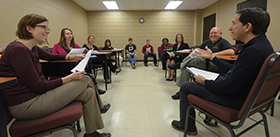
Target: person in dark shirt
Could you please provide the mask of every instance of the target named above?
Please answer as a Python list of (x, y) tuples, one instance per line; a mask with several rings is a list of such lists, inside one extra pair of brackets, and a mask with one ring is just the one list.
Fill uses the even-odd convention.
[[(220, 28), (218, 27), (213, 27), (210, 31), (209, 35), (209, 39), (203, 42), (198, 48), (201, 49), (205, 49), (206, 46), (212, 51), (214, 55), (224, 55), (222, 54), (230, 55), (234, 55), (234, 51), (232, 45), (226, 40), (222, 38), (222, 32)], [(176, 83), (176, 84), (179, 88), (184, 82), (190, 81), (191, 76), (189, 71), (187, 71), (186, 67), (195, 67), (201, 69), (206, 69), (206, 61), (205, 59), (200, 57), (196, 57), (196, 54), (194, 53), (195, 49), (193, 52), (184, 59), (180, 66), (181, 70), (180, 76), (179, 77)], [(209, 61), (208, 67), (208, 71), (218, 72), (218, 73), (222, 72), (214, 63), (210, 62)], [(176, 94), (172, 96), (173, 100), (174, 98), (175, 100), (180, 98), (180, 94), (178, 91)]]
[[(201, 76), (194, 76), (196, 82), (184, 82), (180, 88), (180, 121), (173, 120), (171, 124), (176, 129), (183, 132), (184, 128), (187, 108), (189, 105), (189, 101), (187, 98), (188, 94), (192, 94), (216, 104), (235, 109), (240, 109), (242, 106), (259, 72), (262, 65), (265, 60), (270, 54), (275, 53), (270, 43), (265, 34), (269, 25), (270, 21), (270, 17), (268, 13), (260, 8), (246, 8), (236, 12), (236, 14), (232, 21), (232, 24), (229, 28), (233, 40), (239, 40), (245, 43), (241, 51), (239, 56), (234, 64), (230, 64), (223, 61), (217, 58), (211, 51), (207, 46), (205, 50), (200, 49), (196, 52), (200, 58), (201, 57), (208, 58), (222, 70), (227, 74), (224, 76), (220, 76), (215, 80), (208, 80)], [(196, 135), (197, 131), (194, 120), (189, 117), (188, 134)], [(194, 109), (190, 109), (190, 116), (195, 117), (195, 113)], [(206, 124), (211, 120), (207, 120)]]
[[(173, 45), (172, 51), (177, 51), (187, 49), (189, 49), (189, 45), (186, 43), (184, 43), (184, 38), (182, 34), (180, 33), (176, 35), (175, 40), (176, 44)], [(166, 65), (168, 66), (170, 64), (180, 64), (184, 58), (189, 54), (187, 53), (183, 53), (179, 54), (174, 57), (168, 56), (167, 62)], [(167, 66), (168, 78), (167, 76), (166, 81), (173, 81), (174, 77), (175, 70), (173, 68), (172, 70), (168, 67)]]
[(45, 42), (50, 31), (48, 27), (48, 20), (43, 16), (35, 14), (27, 14), (19, 22), (16, 34), (19, 38), (8, 45), (0, 60), (0, 77), (17, 77), (18, 80), (17, 84), (3, 90), (4, 97), (4, 101), (7, 106), (10, 113), (13, 117), (19, 120), (26, 120), (35, 119), (49, 115), (63, 108), (73, 101), (81, 101), (83, 105), (83, 116), (85, 123), (86, 133), (83, 137), (109, 137), (112, 135), (108, 133), (99, 134), (96, 130), (104, 127), (101, 115), (101, 113), (105, 113), (109, 108), (108, 105), (103, 105), (102, 101), (95, 86), (92, 81), (88, 76), (84, 76), (85, 71), (75, 72), (65, 77), (52, 80), (47, 80), (42, 73), (42, 67), (38, 59), (49, 60), (68, 60), (73, 59), (80, 60), (84, 58), (86, 54), (78, 55), (51, 54), (36, 45)]
[(137, 60), (136, 50), (136, 46), (137, 45), (133, 44), (133, 39), (131, 38), (128, 39), (129, 44), (126, 45), (125, 49), (126, 57), (128, 58), (131, 65), (133, 69), (137, 68), (135, 66), (135, 64)]
[[(108, 38), (107, 40), (106, 38), (105, 42), (104, 46), (105, 45), (103, 49), (104, 50), (113, 50), (115, 49), (111, 46), (111, 42)], [(114, 60), (116, 58), (113, 56), (117, 56), (116, 57), (120, 63), (124, 60), (123, 59), (121, 56), (116, 55), (116, 53), (113, 54), (115, 55), (111, 56)]]

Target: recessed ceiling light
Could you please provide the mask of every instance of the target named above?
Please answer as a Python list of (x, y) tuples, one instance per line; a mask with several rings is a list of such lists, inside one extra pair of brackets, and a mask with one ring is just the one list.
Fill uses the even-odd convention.
[(119, 8), (117, 4), (116, 1), (102, 1), (102, 2), (106, 7), (108, 10), (120, 9)]
[(165, 8), (166, 9), (175, 9), (183, 2), (181, 1), (170, 1)]

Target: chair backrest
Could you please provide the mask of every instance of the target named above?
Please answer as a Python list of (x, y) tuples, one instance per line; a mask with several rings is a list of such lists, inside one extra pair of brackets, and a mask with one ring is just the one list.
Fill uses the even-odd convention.
[(160, 45), (158, 48), (158, 57), (160, 60), (160, 53), (161, 55), (160, 49)]
[(267, 57), (267, 58), (263, 64), (257, 77), (245, 101), (238, 115), (238, 119), (241, 119), (239, 124), (243, 124), (246, 118), (252, 115), (257, 112), (262, 111), (260, 110), (266, 111), (269, 109), (275, 98), (278, 92), (280, 83), (280, 57), (279, 59), (280, 52), (276, 52)]

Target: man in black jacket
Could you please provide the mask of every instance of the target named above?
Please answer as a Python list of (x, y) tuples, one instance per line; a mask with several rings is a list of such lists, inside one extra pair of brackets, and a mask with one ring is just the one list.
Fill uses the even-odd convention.
[[(173, 120), (171, 124), (176, 129), (183, 132), (184, 128), (186, 115), (186, 110), (189, 105), (189, 101), (187, 98), (188, 94), (192, 94), (214, 103), (227, 107), (235, 109), (240, 109), (244, 102), (256, 78), (263, 63), (268, 56), (274, 52), (274, 51), (269, 41), (265, 35), (270, 22), (270, 17), (268, 13), (259, 8), (247, 8), (242, 10), (237, 11), (235, 16), (229, 29), (233, 40), (239, 40), (245, 43), (241, 52), (237, 60), (234, 64), (230, 64), (223, 61), (214, 56), (209, 48), (206, 47), (206, 50), (199, 50), (197, 53), (199, 57), (208, 58), (222, 70), (227, 74), (224, 76), (220, 76), (215, 80), (208, 80), (201, 76), (194, 76), (196, 82), (186, 82), (181, 86), (180, 91), (180, 121)], [(194, 120), (189, 117), (188, 134), (196, 135), (197, 131)], [(194, 109), (190, 109), (190, 116), (195, 117), (195, 113)]]

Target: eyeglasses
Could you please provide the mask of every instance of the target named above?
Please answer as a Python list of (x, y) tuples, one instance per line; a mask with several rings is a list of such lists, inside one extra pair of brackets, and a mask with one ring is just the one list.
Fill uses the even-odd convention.
[(35, 25), (35, 27), (40, 27), (47, 31), (51, 31), (50, 30), (47, 26), (43, 25)]

